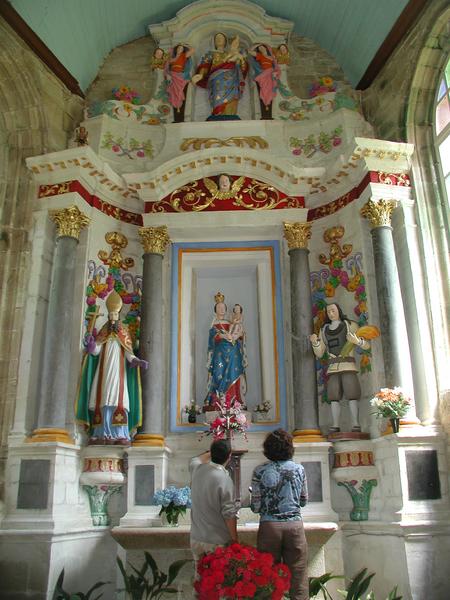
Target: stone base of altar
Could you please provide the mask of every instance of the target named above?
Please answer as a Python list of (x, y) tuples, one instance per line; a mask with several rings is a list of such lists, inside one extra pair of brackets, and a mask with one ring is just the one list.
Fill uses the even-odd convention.
[[(137, 528), (116, 527), (112, 529), (111, 534), (121, 547), (120, 557), (139, 569), (144, 562), (144, 551), (150, 552), (160, 568), (166, 573), (170, 564), (175, 560), (192, 558), (189, 539), (190, 531), (190, 525), (181, 525), (177, 528), (169, 527)], [(309, 551), (308, 572), (310, 576), (319, 576), (326, 572), (343, 573), (341, 538), (337, 523), (329, 522), (305, 522), (305, 528)], [(179, 595), (185, 600), (193, 598), (193, 584), (194, 572), (192, 564), (188, 564), (182, 570), (177, 580)], [(258, 526), (257, 522), (238, 524), (238, 538), (241, 543), (255, 545)], [(332, 594), (336, 593), (338, 585), (328, 586)]]

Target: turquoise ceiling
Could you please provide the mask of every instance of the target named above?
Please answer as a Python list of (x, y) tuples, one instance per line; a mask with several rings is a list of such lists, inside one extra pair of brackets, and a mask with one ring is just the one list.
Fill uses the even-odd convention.
[[(78, 81), (84, 91), (96, 75), (104, 58), (115, 47), (148, 34), (147, 25), (174, 17), (177, 10), (191, 3), (181, 0), (9, 0), (15, 9)], [(409, 0), (284, 0), (257, 0), (256, 4), (265, 9), (268, 14), (288, 19), (295, 23), (294, 31), (313, 40), (335, 57), (354, 86), (358, 83), (375, 54)]]

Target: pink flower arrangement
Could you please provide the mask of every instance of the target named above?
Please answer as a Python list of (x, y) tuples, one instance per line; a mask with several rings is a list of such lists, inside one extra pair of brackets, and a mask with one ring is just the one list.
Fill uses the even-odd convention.
[(121, 85), (123, 86), (113, 88), (112, 93), (115, 99), (133, 104), (140, 104), (140, 99), (139, 95), (137, 91), (127, 86)]
[(242, 405), (234, 398), (229, 398), (221, 397), (219, 402), (214, 403), (219, 415), (209, 424), (209, 430), (205, 432), (205, 435), (212, 435), (215, 440), (226, 438), (227, 439), (232, 439), (235, 433), (242, 433), (247, 440), (246, 433), (249, 426), (246, 416), (242, 410)]

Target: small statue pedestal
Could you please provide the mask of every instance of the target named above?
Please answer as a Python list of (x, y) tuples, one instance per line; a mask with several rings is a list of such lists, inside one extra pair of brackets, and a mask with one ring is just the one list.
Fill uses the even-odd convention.
[(343, 431), (338, 432), (330, 432), (327, 437), (328, 440), (332, 442), (350, 441), (369, 440), (370, 438), (370, 434), (365, 432), (359, 432), (349, 431), (347, 432)]
[(231, 458), (227, 466), (227, 469), (233, 481), (235, 489), (235, 501), (240, 503), (241, 499), (241, 457), (249, 450), (233, 450), (232, 448)]

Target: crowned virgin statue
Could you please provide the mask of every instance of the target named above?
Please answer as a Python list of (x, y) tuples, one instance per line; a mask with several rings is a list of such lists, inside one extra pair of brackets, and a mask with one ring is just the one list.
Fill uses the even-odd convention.
[(209, 332), (208, 349), (208, 389), (205, 404), (210, 406), (214, 410), (214, 404), (225, 399), (231, 403), (236, 401), (245, 406), (246, 381), (245, 370), (247, 364), (245, 342), (245, 333), (242, 321), (243, 310), (241, 305), (235, 304), (233, 308), (231, 320), (226, 317), (227, 307), (224, 301), (224, 295), (220, 291), (215, 295), (214, 316)]
[(245, 56), (241, 52), (239, 46), (239, 36), (234, 36), (227, 50), (228, 40), (224, 33), (218, 32), (214, 37), (214, 50), (206, 53), (201, 59), (195, 74), (192, 78), (193, 83), (208, 90), (211, 109), (212, 113), (207, 120), (226, 120), (239, 119), (238, 113), (238, 103), (243, 93), (248, 66)]

